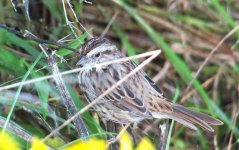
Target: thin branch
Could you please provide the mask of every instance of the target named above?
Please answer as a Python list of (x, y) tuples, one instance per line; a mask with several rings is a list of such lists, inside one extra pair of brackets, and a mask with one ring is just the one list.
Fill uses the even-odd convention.
[[(62, 0), (63, 9), (65, 17), (66, 23), (70, 28), (72, 32), (76, 39), (78, 36), (75, 32), (74, 28), (78, 30), (77, 28), (76, 28), (72, 25), (74, 22), (69, 21), (66, 10), (65, 1), (65, 0)], [(67, 3), (70, 8), (71, 12), (72, 12), (75, 19), (80, 25), (84, 30), (90, 37), (90, 38), (94, 38), (93, 37), (88, 31), (79, 21), (77, 17), (75, 12), (74, 11), (70, 2), (70, 0), (66, 0), (66, 4)]]
[(160, 143), (158, 149), (159, 150), (165, 150), (167, 142), (168, 134), (169, 124), (167, 119), (162, 125), (160, 125), (161, 132), (160, 139)]
[(29, 7), (29, 0), (25, 0), (23, 1), (25, 9), (25, 10), (28, 20), (30, 20)]
[[(62, 99), (65, 104), (70, 116), (77, 113), (77, 110), (75, 105), (69, 93), (62, 77), (62, 76), (55, 74), (60, 74), (59, 69), (55, 60), (55, 58), (53, 54), (49, 54), (49, 49), (50, 48), (43, 44), (39, 44), (40, 47), (47, 57), (50, 68), (51, 67), (53, 75), (54, 75), (54, 79), (56, 83), (57, 88), (61, 95)], [(89, 136), (89, 132), (81, 116), (77, 116), (73, 121), (74, 124), (76, 128), (77, 132), (80, 137), (84, 137), (84, 138)]]
[[(10, 121), (9, 120), (8, 125), (6, 128), (8, 131), (21, 138), (29, 142), (32, 140), (33, 136), (34, 135), (32, 135), (27, 131), (21, 127), (17, 124), (12, 121)], [(7, 119), (0, 116), (0, 127), (2, 127), (3, 128), (5, 123), (6, 123), (7, 120), (5, 120)]]
[(17, 12), (16, 5), (17, 7), (17, 1), (15, 0), (11, 0), (11, 2), (15, 11)]
[(116, 11), (114, 15), (111, 19), (110, 21), (103, 32), (102, 33), (100, 37), (104, 37), (105, 35), (108, 31), (111, 26), (115, 20), (119, 13), (119, 11)]

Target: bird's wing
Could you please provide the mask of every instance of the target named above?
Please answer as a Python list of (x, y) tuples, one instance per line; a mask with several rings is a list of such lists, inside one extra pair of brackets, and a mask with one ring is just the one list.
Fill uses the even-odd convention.
[(150, 79), (145, 73), (143, 77), (144, 78), (146, 83), (144, 84), (148, 86), (148, 89), (146, 90), (150, 91), (147, 93), (147, 97), (145, 99), (149, 105), (148, 106), (149, 111), (156, 112), (165, 112), (172, 113), (173, 109), (171, 105), (167, 99), (166, 98), (162, 91), (160, 90), (159, 86), (157, 86), (155, 82)]
[[(109, 100), (112, 104), (118, 108), (122, 109), (123, 111), (127, 111), (132, 114), (144, 117), (148, 117), (152, 115), (148, 112), (148, 111), (143, 100), (132, 90), (132, 82), (128, 82), (133, 78), (131, 78), (124, 82), (111, 92), (105, 96), (105, 99)], [(107, 80), (111, 83), (111, 85), (115, 84), (126, 75), (135, 67), (130, 64), (132, 68), (130, 68), (129, 69), (129, 64), (120, 64), (121, 66), (114, 65), (109, 69), (108, 70), (109, 75)]]
[(123, 85), (118, 87), (107, 95), (106, 94), (105, 99), (109, 100), (109, 102), (118, 108), (119, 108), (124, 111), (128, 111), (128, 112), (133, 114), (136, 115), (143, 117), (147, 117), (151, 116), (147, 110), (145, 106), (145, 105), (142, 100), (137, 97), (128, 87), (123, 84)]
[(167, 100), (166, 99), (166, 98), (164, 94), (161, 90), (157, 84), (156, 86), (156, 83), (150, 78), (145, 74), (144, 77), (153, 89), (158, 92), (158, 93), (162, 98), (163, 99)]

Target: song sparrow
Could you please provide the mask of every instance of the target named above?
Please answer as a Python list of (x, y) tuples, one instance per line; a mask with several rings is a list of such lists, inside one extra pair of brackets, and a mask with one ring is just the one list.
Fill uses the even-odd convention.
[[(193, 129), (197, 129), (194, 124), (199, 126), (202, 128), (213, 132), (214, 130), (210, 125), (222, 125), (222, 122), (204, 113), (196, 112), (178, 104), (173, 103), (167, 100), (159, 88), (147, 75), (142, 69), (129, 78), (119, 86), (101, 99), (94, 106), (94, 108), (104, 120), (110, 120), (121, 124), (138, 122), (144, 119), (160, 118), (173, 119)], [(115, 63), (99, 68), (90, 67), (98, 63), (123, 58), (122, 54), (115, 45), (105, 38), (93, 38), (86, 41), (81, 48), (81, 54), (77, 64), (81, 67), (89, 66), (85, 70), (80, 71), (78, 76), (80, 87), (89, 103), (94, 100), (105, 91), (108, 89), (123, 77), (133, 70), (137, 66), (130, 60), (125, 62)]]

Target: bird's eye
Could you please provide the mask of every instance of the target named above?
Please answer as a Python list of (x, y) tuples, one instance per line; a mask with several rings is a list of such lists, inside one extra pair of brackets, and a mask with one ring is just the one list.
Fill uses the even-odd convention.
[(100, 55), (100, 53), (96, 53), (95, 56), (95, 57), (99, 57)]

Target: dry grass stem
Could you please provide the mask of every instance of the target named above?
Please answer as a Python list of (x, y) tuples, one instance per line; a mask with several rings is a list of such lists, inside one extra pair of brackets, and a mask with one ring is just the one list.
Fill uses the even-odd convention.
[(200, 67), (197, 71), (193, 78), (188, 85), (188, 86), (185, 91), (185, 93), (188, 92), (189, 89), (191, 88), (192, 84), (194, 81), (198, 76), (203, 68), (207, 63), (212, 56), (221, 45), (231, 36), (239, 29), (239, 25), (238, 25), (233, 29), (225, 36), (224, 37), (216, 46), (209, 54)]

